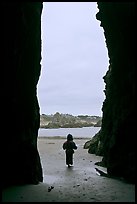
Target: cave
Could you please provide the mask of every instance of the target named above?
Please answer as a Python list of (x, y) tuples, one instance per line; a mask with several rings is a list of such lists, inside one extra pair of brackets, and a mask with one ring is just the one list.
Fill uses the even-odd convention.
[[(2, 110), (4, 111), (3, 118), (4, 125), (6, 132), (2, 137), (2, 187), (21, 184), (37, 184), (43, 181), (43, 173), (39, 153), (37, 147), (37, 143), (38, 131), (40, 123), (40, 109), (37, 97), (37, 86), (41, 72), (41, 17), (43, 4), (40, 2), (2, 2), (2, 12), (2, 60), (4, 63), (2, 76), (4, 76), (3, 85), (3, 101)], [(97, 2), (99, 11), (96, 15), (97, 20), (99, 20), (100, 24), (103, 28), (109, 57), (109, 65), (107, 73), (104, 77), (105, 87), (105, 99), (102, 105), (102, 109), (103, 113), (101, 131), (101, 140), (103, 161), (107, 168), (107, 172), (111, 176), (123, 177), (127, 182), (135, 183), (135, 94), (135, 64), (134, 57), (135, 35), (135, 3), (131, 2)]]

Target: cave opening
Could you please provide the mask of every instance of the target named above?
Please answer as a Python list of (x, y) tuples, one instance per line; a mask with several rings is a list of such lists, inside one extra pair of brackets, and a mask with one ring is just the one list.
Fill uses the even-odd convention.
[[(102, 105), (105, 97), (103, 91), (105, 89), (104, 84), (103, 77), (106, 73), (109, 63), (103, 30), (100, 26), (100, 22), (95, 18), (98, 11), (96, 2), (54, 2), (44, 2), (43, 7), (41, 21), (42, 50), (41, 73), (38, 85), (38, 95), (40, 110), (40, 115), (52, 115), (56, 113), (78, 115), (102, 116)], [(46, 129), (44, 130), (40, 128), (39, 131), (39, 137), (44, 136), (49, 136), (50, 132)], [(60, 136), (59, 130), (54, 128), (54, 132), (52, 136)], [(44, 172), (46, 168), (45, 163), (42, 158), (43, 168)], [(66, 137), (66, 130), (63, 135)]]
[[(37, 149), (37, 139), (39, 124), (39, 107), (37, 99), (37, 85), (41, 69), (40, 63), (41, 57), (41, 20), (42, 2), (23, 2), (19, 3), (15, 2), (2, 2), (3, 12), (3, 29), (2, 30), (4, 46), (2, 48), (3, 52), (4, 70), (5, 72), (3, 76), (7, 76), (3, 88), (5, 88), (4, 103), (3, 109), (5, 110), (4, 114), (6, 123), (6, 135), (1, 142), (4, 149), (2, 156), (3, 157), (2, 172), (2, 187), (21, 184), (37, 184), (43, 181), (43, 177), (40, 158)], [(106, 41), (110, 60), (110, 65), (105, 80), (107, 86), (105, 91), (106, 99), (103, 108), (102, 140), (102, 144), (104, 152), (103, 158), (107, 164), (107, 170), (110, 177), (117, 177), (126, 179), (127, 182), (135, 183), (135, 125), (135, 81), (135, 64), (134, 55), (135, 41), (134, 43), (135, 35), (134, 29), (135, 21), (135, 4), (132, 2), (123, 3), (103, 2), (98, 2), (99, 12), (97, 19), (101, 21), (101, 25), (105, 32)], [(52, 159), (53, 153), (46, 165), (51, 166)], [(7, 117), (10, 121), (7, 126)], [(47, 145), (53, 145), (52, 141)], [(60, 158), (60, 151), (58, 155)], [(44, 153), (44, 160), (46, 155)], [(82, 158), (83, 162), (86, 161)]]
[(95, 18), (98, 11), (97, 4), (96, 2), (53, 2), (44, 2), (43, 5), (41, 25), (42, 29), (42, 50), (41, 71), (41, 75), (38, 84), (38, 96), (40, 107), (40, 114), (53, 114), (57, 112), (62, 113), (66, 113), (76, 115), (93, 115), (102, 116), (102, 104), (105, 98), (104, 91), (105, 87), (103, 77), (106, 73), (109, 63), (108, 55), (102, 26), (100, 28), (100, 22)]

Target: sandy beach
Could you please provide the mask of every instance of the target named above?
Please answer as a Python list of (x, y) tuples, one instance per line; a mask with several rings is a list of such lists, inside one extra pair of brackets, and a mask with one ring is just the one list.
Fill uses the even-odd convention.
[(38, 138), (38, 148), (42, 164), (44, 180), (43, 183), (39, 183), (38, 185), (33, 185), (15, 186), (5, 189), (2, 193), (2, 202), (135, 202), (135, 185), (126, 183), (120, 180), (105, 177), (101, 176), (96, 172), (95, 167), (96, 167), (106, 172), (106, 168), (100, 167), (95, 165), (95, 162), (101, 161), (102, 157), (93, 155), (88, 153), (87, 149), (83, 149), (83, 146), (88, 139), (76, 139), (74, 140), (78, 147), (74, 154), (74, 164), (72, 167), (68, 168), (65, 163), (65, 153), (63, 149), (62, 150), (62, 145), (65, 139), (56, 139)]

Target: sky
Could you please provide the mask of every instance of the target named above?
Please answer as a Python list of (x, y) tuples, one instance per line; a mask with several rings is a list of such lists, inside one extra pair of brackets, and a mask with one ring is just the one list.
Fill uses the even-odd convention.
[(42, 57), (41, 64), (41, 73), (37, 87), (37, 93), (40, 110), (40, 114), (54, 114), (57, 112), (64, 114), (81, 115), (102, 116), (102, 105), (105, 98), (104, 90), (105, 88), (103, 77), (108, 69), (109, 62), (107, 49), (105, 41), (104, 32), (103, 28), (99, 26), (101, 22), (96, 19), (96, 14), (98, 10), (96, 2), (44, 2), (41, 20)]

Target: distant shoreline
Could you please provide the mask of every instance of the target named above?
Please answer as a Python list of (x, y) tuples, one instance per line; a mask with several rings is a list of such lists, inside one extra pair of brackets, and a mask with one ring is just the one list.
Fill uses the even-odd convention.
[[(38, 139), (66, 139), (66, 136), (62, 137), (64, 136), (38, 136)], [(76, 140), (89, 140), (93, 138), (91, 137), (92, 138), (87, 137), (72, 137)]]

